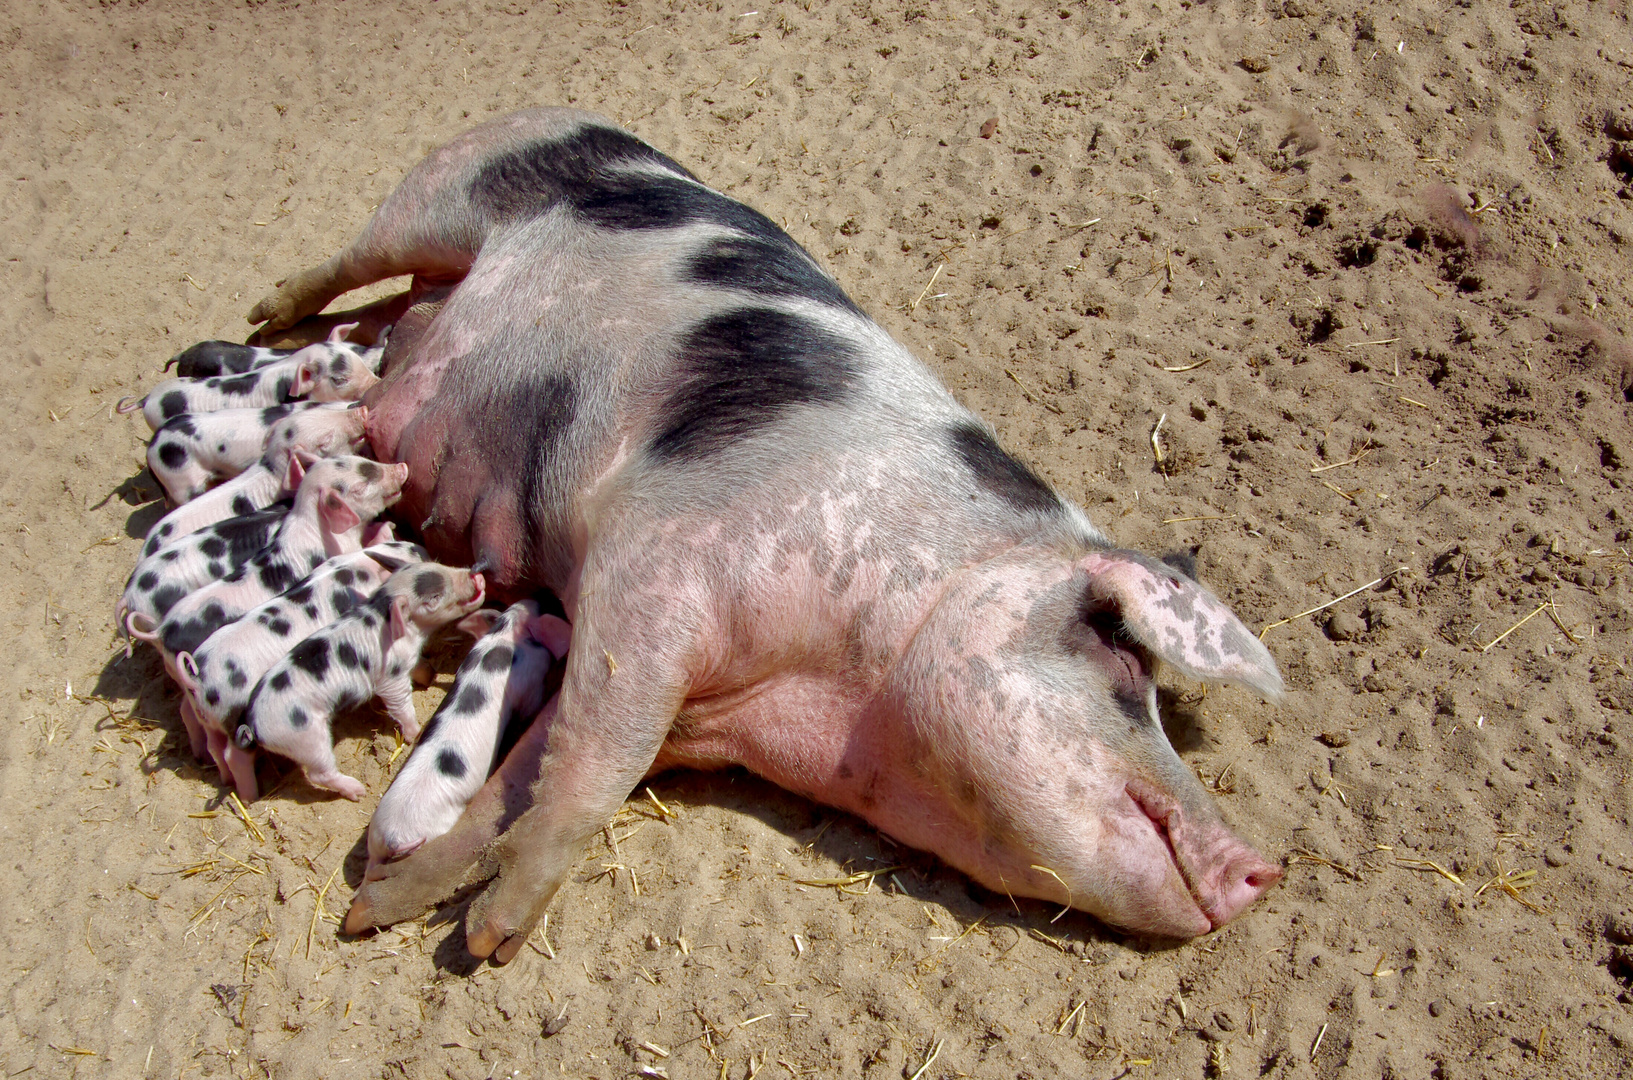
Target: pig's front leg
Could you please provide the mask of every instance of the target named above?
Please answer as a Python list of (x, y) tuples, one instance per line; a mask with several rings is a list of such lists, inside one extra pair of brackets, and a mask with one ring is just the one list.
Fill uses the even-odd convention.
[[(498, 876), (472, 904), (467, 919), (467, 946), (473, 955), (507, 963), (526, 940), (590, 836), (602, 828), (650, 768), (693, 681), (701, 597), (688, 588), (621, 590), (614, 586), (585, 599), (585, 608), (603, 596), (624, 594), (634, 602), (597, 611), (581, 610), (573, 631), (573, 645), (561, 694), (524, 736), (496, 776), (473, 801), (455, 828), (399, 862), (384, 864), (360, 890), (346, 924), (348, 932), (416, 915), (466, 885)], [(517, 794), (524, 784), (529, 808), (516, 817)], [(630, 636), (633, 627), (652, 627), (646, 635)]]

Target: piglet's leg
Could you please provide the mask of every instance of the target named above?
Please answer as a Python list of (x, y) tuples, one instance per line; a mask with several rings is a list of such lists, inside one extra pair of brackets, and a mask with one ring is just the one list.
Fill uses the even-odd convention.
[(376, 685), (376, 694), (385, 705), (388, 714), (398, 726), (405, 742), (412, 743), (417, 739), (420, 729), (412, 697), (412, 683), (408, 673), (397, 677), (386, 676)]

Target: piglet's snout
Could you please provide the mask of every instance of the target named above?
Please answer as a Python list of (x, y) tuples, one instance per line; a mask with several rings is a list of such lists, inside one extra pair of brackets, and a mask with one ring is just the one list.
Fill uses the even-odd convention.
[(1193, 898), (1214, 929), (1222, 927), (1281, 879), (1283, 872), (1234, 834), (1214, 813), (1188, 813), (1176, 800), (1142, 785), (1130, 784), (1127, 792), (1163, 836)]

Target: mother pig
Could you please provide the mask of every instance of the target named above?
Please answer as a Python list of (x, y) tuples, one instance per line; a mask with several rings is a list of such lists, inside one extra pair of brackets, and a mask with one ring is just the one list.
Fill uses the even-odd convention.
[(468, 949), (508, 961), (537, 923), (580, 851), (643, 777), (665, 768), (743, 766), (790, 790), (858, 814), (904, 843), (933, 852), (994, 890), (1069, 904), (1134, 931), (1183, 939), (1223, 925), (1281, 875), (1229, 829), (1162, 732), (1153, 680), (1158, 663), (1277, 697), (1283, 685), (1269, 653), (1210, 591), (1164, 563), (1113, 546), (1083, 515), (1013, 457), (778, 227), (608, 121), (579, 111), (537, 108), (498, 119), (454, 139), (414, 168), (345, 251), (285, 281), (249, 315), (269, 331), (289, 326), (349, 290), (404, 273), (437, 299), (415, 306), (391, 334), (385, 380), (369, 395), (369, 437), (380, 458), (411, 467), (401, 505), (439, 559), (482, 563), (496, 596), (553, 589), (574, 625), (563, 688), (451, 831), (402, 860), (373, 868), (348, 914), (348, 931), (411, 917), (468, 884), (492, 880), (468, 910)]

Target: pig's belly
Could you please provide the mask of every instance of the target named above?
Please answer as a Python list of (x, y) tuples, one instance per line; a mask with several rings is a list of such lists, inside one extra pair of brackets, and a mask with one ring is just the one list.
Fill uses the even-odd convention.
[(862, 694), (848, 694), (832, 674), (778, 674), (741, 693), (688, 700), (648, 775), (676, 768), (718, 769), (738, 764), (784, 789), (855, 814), (906, 845), (931, 852), (982, 881), (1016, 880), (1021, 869), (1013, 852), (1003, 852), (981, 835), (982, 830), (958, 811), (952, 798), (937, 788), (928, 770), (905, 749), (912, 741), (884, 728), (887, 721), (865, 713)]

